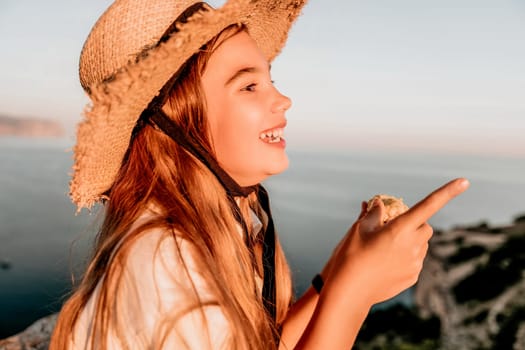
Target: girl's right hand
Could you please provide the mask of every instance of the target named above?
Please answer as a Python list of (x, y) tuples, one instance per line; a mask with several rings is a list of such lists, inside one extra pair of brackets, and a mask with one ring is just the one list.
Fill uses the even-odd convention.
[(410, 210), (385, 224), (381, 221), (382, 213), (385, 209), (382, 201), (378, 200), (370, 211), (366, 212), (364, 205), (362, 213), (357, 221), (350, 229), (336, 249), (327, 267), (323, 273), (326, 280), (327, 288), (335, 288), (345, 292), (347, 286), (352, 286), (353, 293), (358, 293), (371, 305), (381, 302), (393, 297), (417, 282), (428, 247), (428, 242), (432, 235), (432, 228), (426, 221), (453, 198), (460, 194), (468, 188), (469, 182), (464, 179), (456, 179), (439, 188), (414, 206)]

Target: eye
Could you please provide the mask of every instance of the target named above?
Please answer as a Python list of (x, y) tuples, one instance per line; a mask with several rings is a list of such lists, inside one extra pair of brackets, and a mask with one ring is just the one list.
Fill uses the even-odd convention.
[(241, 91), (245, 91), (254, 92), (255, 90), (255, 88), (257, 84), (253, 83), (251, 84), (250, 84), (241, 89)]

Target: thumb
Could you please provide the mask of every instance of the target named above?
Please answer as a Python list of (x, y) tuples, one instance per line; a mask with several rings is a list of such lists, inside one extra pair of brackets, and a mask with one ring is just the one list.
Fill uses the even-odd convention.
[(383, 203), (380, 199), (376, 199), (373, 203), (371, 208), (362, 218), (360, 224), (360, 229), (361, 233), (368, 233), (372, 232), (376, 230), (384, 224), (383, 219), (386, 209)]
[(361, 204), (361, 211), (358, 217), (358, 220), (362, 219), (367, 213), (368, 205), (369, 204), (365, 201), (364, 200)]

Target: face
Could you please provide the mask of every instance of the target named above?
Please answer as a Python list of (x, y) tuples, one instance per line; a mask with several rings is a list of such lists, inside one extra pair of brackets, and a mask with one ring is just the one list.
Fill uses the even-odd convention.
[(285, 112), (291, 105), (290, 99), (279, 92), (271, 80), (269, 63), (252, 38), (243, 31), (222, 42), (211, 55), (202, 77), (202, 85), (206, 99), (207, 113), (213, 145), (219, 165), (242, 186), (255, 185), (271, 175), (279, 173), (286, 169), (288, 164), (283, 133), (286, 123)]

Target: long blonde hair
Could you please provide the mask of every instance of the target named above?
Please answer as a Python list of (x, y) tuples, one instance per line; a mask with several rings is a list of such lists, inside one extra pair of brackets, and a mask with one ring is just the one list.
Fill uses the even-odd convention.
[[(167, 136), (147, 123), (134, 136), (116, 179), (108, 193), (110, 200), (105, 203), (105, 217), (97, 238), (92, 259), (79, 286), (62, 308), (50, 345), (51, 350), (67, 349), (76, 323), (98, 284), (101, 291), (96, 302), (91, 336), (91, 348), (105, 346), (112, 309), (116, 303), (114, 291), (121, 282), (121, 262), (126, 260), (133, 243), (151, 227), (164, 228), (178, 246), (180, 238), (191, 243), (193, 257), (202, 276), (229, 324), (228, 348), (243, 349), (275, 349), (274, 338), (286, 316), (292, 297), (290, 272), (280, 244), (276, 238), (276, 323), (271, 319), (255, 289), (254, 265), (258, 267), (238, 231), (238, 225), (233, 215), (224, 189), (211, 172), (199, 161)], [(223, 31), (196, 54), (181, 68), (166, 105), (167, 114), (193, 140), (213, 155), (208, 129), (204, 94), (200, 85), (200, 79), (210, 55), (220, 43), (245, 28), (241, 26), (232, 26)], [(250, 228), (250, 210), (261, 213), (255, 192), (239, 201), (241, 211)], [(136, 229), (129, 231), (141, 214), (151, 204), (160, 209), (161, 214)], [(188, 312), (204, 306), (194, 290), (195, 298), (189, 298)], [(156, 334), (160, 344), (167, 334)], [(120, 339), (122, 344), (126, 344), (126, 339)]]

